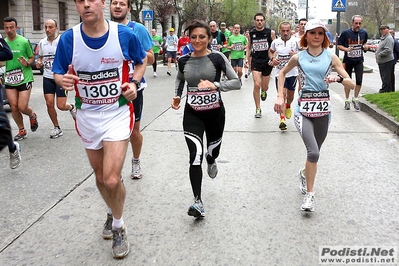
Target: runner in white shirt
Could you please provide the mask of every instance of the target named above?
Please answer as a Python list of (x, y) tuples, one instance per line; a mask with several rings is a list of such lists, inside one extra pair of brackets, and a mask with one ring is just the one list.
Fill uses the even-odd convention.
[(36, 64), (37, 69), (38, 68), (44, 67), (43, 80), (43, 91), (48, 114), (53, 124), (54, 128), (50, 134), (50, 138), (54, 139), (63, 135), (63, 132), (59, 125), (59, 122), (57, 116), (57, 112), (55, 108), (55, 95), (57, 95), (57, 108), (63, 111), (70, 111), (72, 116), (75, 117), (75, 112), (76, 110), (73, 104), (67, 103), (67, 91), (61, 88), (55, 83), (52, 70), (52, 66), (59, 39), (57, 23), (54, 19), (48, 19), (44, 25), (47, 37), (43, 38), (39, 43), (39, 58)]
[[(298, 40), (291, 36), (291, 26), (289, 22), (284, 22), (280, 24), (280, 33), (281, 37), (273, 41), (269, 50), (272, 55), (272, 64), (275, 68), (276, 72), (276, 89), (278, 86), (278, 76), (281, 69), (287, 64), (290, 59), (294, 54), (298, 53), (299, 49)], [(279, 128), (286, 131), (287, 127), (285, 118), (290, 119), (292, 115), (291, 104), (294, 98), (294, 94), (296, 87), (297, 81), (298, 71), (297, 67), (295, 67), (287, 73), (284, 85), (284, 97), (286, 104), (284, 110), (280, 114), (280, 121)]]

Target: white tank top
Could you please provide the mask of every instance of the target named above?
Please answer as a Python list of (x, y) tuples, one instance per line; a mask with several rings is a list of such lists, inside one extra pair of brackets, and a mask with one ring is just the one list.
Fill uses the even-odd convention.
[[(271, 45), (271, 49), (275, 51), (276, 53), (276, 57), (279, 61), (280, 63), (275, 67), (276, 73), (277, 77), (279, 73), (282, 68), (287, 64), (291, 57), (289, 54), (292, 51), (298, 53), (299, 51), (299, 47), (297, 41), (297, 39), (293, 37), (292, 36), (289, 40), (285, 41), (280, 38), (274, 40)], [(294, 67), (293, 69), (289, 71), (286, 75), (286, 77), (296, 76), (298, 75), (298, 71), (297, 67)]]
[(80, 105), (80, 109), (85, 110), (101, 111), (114, 110), (127, 103), (126, 99), (121, 94), (121, 84), (128, 81), (128, 69), (129, 71), (128, 61), (124, 58), (119, 41), (118, 34), (118, 24), (109, 20), (109, 33), (108, 38), (103, 46), (98, 49), (93, 49), (87, 46), (84, 42), (81, 33), (81, 23), (73, 27), (73, 49), (72, 64), (77, 75), (81, 80), (75, 85), (76, 97), (76, 104)]
[(59, 41), (60, 35), (59, 35), (51, 42), (48, 41), (47, 37), (41, 40), (39, 43), (40, 50), (39, 55), (42, 56), (43, 67), (44, 69), (43, 77), (49, 78), (50, 79), (54, 79), (53, 73), (52, 71), (52, 67), (57, 47)]

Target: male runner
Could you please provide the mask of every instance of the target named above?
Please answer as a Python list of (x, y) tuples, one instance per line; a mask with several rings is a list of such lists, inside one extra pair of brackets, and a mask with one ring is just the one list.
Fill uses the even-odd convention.
[[(153, 43), (152, 39), (147, 30), (143, 25), (127, 19), (127, 14), (130, 14), (131, 4), (130, 0), (111, 0), (110, 5), (111, 18), (114, 21), (130, 27), (139, 39), (147, 55), (147, 64), (152, 64), (154, 61), (154, 55), (152, 49)], [(144, 76), (141, 81), (141, 87), (137, 91), (137, 98), (133, 101), (135, 117), (135, 122), (133, 131), (130, 137), (130, 141), (133, 153), (131, 179), (141, 179), (142, 177), (140, 160), (140, 156), (143, 142), (143, 136), (140, 130), (140, 123), (142, 115), (143, 105), (143, 91), (147, 86)], [(133, 69), (131, 69), (130, 78), (133, 79), (134, 77)]]
[(267, 97), (267, 92), (269, 84), (270, 76), (273, 66), (271, 66), (271, 62), (269, 56), (269, 49), (272, 42), (275, 38), (275, 33), (270, 29), (264, 27), (265, 21), (265, 16), (261, 13), (255, 13), (254, 18), (255, 28), (250, 31), (249, 36), (249, 41), (247, 47), (246, 58), (245, 62), (247, 65), (249, 60), (251, 56), (251, 67), (254, 84), (253, 95), (256, 108), (255, 118), (261, 118), (262, 115), (260, 105), (260, 100), (265, 101)]
[(170, 28), (169, 30), (169, 34), (166, 38), (165, 46), (167, 57), (167, 69), (168, 67), (167, 73), (170, 77), (171, 75), (171, 65), (172, 61), (175, 63), (176, 71), (178, 66), (177, 63), (177, 51), (178, 39), (176, 35), (174, 33), (174, 28)]
[[(113, 218), (112, 225), (112, 253), (115, 258), (124, 258), (130, 252), (130, 245), (127, 239), (127, 232), (123, 217), (123, 213), (126, 191), (121, 179), (121, 173), (128, 145), (128, 140), (134, 124), (133, 104), (130, 102), (137, 96), (137, 89), (141, 86), (140, 82), (145, 72), (147, 61), (145, 52), (138, 38), (129, 28), (114, 22), (105, 20), (103, 11), (106, 5), (105, 0), (94, 0), (88, 1), (74, 0), (76, 9), (83, 22), (62, 33), (57, 49), (53, 65), (53, 69), (55, 81), (62, 88), (76, 91), (75, 101), (77, 110), (75, 124), (96, 177), (96, 184), (106, 204), (112, 211)], [(129, 71), (132, 60), (135, 64), (134, 80), (129, 82)]]
[(211, 43), (211, 48), (214, 50), (221, 51), (221, 49), (226, 47), (227, 45), (226, 38), (224, 34), (219, 30), (217, 29), (217, 25), (215, 21), (210, 21), (209, 24), (211, 31), (212, 38)]
[(47, 37), (43, 38), (39, 43), (39, 58), (36, 64), (37, 69), (44, 66), (43, 81), (43, 90), (48, 114), (53, 124), (54, 128), (50, 134), (50, 138), (54, 139), (63, 135), (63, 132), (59, 125), (57, 116), (57, 112), (54, 105), (55, 95), (57, 95), (57, 108), (64, 111), (69, 111), (74, 119), (75, 117), (76, 109), (73, 104), (67, 103), (67, 91), (59, 87), (55, 82), (52, 70), (52, 66), (59, 39), (57, 23), (54, 19), (48, 19), (44, 25)]
[[(363, 52), (368, 50), (367, 40), (368, 36), (367, 32), (363, 29), (361, 29), (362, 19), (361, 15), (354, 15), (352, 18), (352, 28), (344, 30), (341, 34), (338, 40), (338, 49), (345, 52), (343, 60), (344, 68), (351, 78), (353, 69), (355, 73), (356, 79), (356, 85), (354, 89), (354, 95), (352, 99), (352, 102), (356, 111), (360, 111), (360, 106), (358, 98), (361, 89), (363, 74), (363, 67), (364, 57)], [(345, 93), (345, 99), (346, 97), (344, 108), (346, 110), (350, 110), (350, 103), (349, 96), (350, 92), (353, 88), (348, 87), (344, 87)]]
[(242, 72), (243, 63), (245, 56), (245, 51), (247, 47), (247, 40), (244, 36), (240, 34), (240, 26), (239, 24), (235, 24), (233, 28), (233, 35), (230, 35), (230, 36), (228, 40), (228, 47), (231, 51), (230, 58), (231, 56), (231, 64), (237, 74), (240, 81), (243, 73)]
[[(292, 56), (299, 52), (299, 48), (297, 39), (291, 36), (291, 26), (289, 22), (284, 22), (280, 24), (280, 38), (273, 40), (271, 45), (270, 52), (272, 56), (272, 65), (276, 67), (276, 89), (278, 86), (278, 75), (280, 71), (288, 62)], [(298, 71), (297, 67), (295, 67), (287, 73), (285, 77), (284, 88), (284, 98), (286, 103), (280, 115), (280, 122), (279, 126), (280, 130), (286, 130), (287, 128), (286, 122), (285, 118), (290, 119), (292, 115), (291, 104), (294, 98), (294, 94), (296, 87), (297, 81)]]
[(160, 52), (162, 43), (163, 41), (161, 36), (157, 35), (156, 29), (152, 29), (151, 32), (151, 38), (153, 42), (153, 45), (152, 50), (154, 54), (154, 61), (152, 65), (153, 67), (153, 76), (156, 77), (157, 77), (156, 70), (157, 72), (157, 59)]
[(31, 93), (32, 83), (34, 80), (31, 66), (34, 62), (34, 55), (29, 40), (17, 34), (16, 32), (18, 28), (16, 19), (12, 17), (6, 17), (4, 20), (4, 29), (7, 35), (6, 41), (13, 53), (13, 59), (6, 62), (5, 84), (7, 97), (11, 108), (13, 118), (19, 129), (18, 133), (14, 138), (16, 141), (25, 139), (27, 136), (27, 132), (24, 125), (22, 113), (26, 115), (30, 118), (30, 125), (32, 132), (36, 131), (38, 127), (37, 115), (29, 105), (29, 101)]

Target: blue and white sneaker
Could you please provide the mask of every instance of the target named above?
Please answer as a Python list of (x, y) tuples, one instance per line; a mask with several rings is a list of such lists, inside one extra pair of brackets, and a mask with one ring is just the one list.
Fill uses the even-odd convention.
[(205, 212), (202, 201), (197, 199), (196, 199), (193, 205), (190, 206), (188, 210), (188, 215), (190, 216), (194, 216), (196, 218), (201, 218), (205, 217)]

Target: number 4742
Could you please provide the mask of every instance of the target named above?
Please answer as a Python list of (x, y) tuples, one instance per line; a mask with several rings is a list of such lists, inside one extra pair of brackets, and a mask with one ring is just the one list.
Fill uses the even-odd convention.
[(328, 102), (307, 102), (303, 105), (302, 109), (308, 111), (328, 111)]

